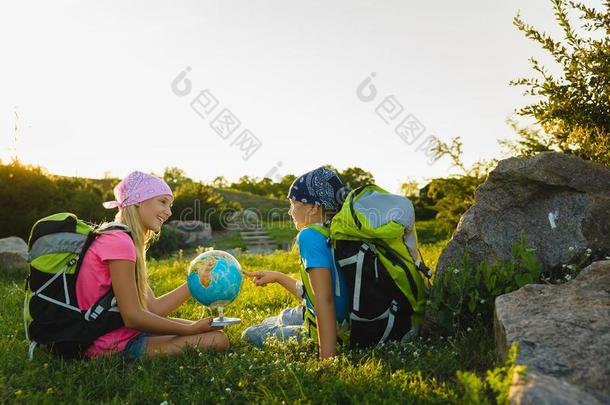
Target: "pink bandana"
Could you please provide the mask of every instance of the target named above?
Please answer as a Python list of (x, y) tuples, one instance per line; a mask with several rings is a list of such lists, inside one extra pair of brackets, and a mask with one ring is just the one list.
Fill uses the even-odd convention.
[(122, 208), (162, 195), (173, 195), (171, 189), (163, 180), (151, 175), (137, 171), (131, 173), (114, 188), (115, 201), (104, 202), (103, 206), (108, 209), (117, 208)]

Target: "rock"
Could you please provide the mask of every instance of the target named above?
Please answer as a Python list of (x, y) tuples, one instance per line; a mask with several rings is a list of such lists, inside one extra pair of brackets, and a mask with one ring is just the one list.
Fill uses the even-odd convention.
[(547, 285), (531, 284), (511, 293), (497, 297), (495, 303), (495, 317), (494, 324), (498, 357), (505, 359), (510, 346), (516, 342), (519, 346), (516, 363), (527, 367), (526, 378), (515, 381), (514, 391), (525, 398), (515, 403), (539, 403), (537, 398), (547, 397), (545, 403), (581, 403), (567, 400), (574, 393), (583, 392), (583, 398), (593, 397), (602, 403), (610, 403), (610, 260), (596, 262), (582, 271), (573, 281), (560, 285)]
[(449, 243), (439, 258), (437, 271), (441, 272), (461, 261), (467, 245), (471, 263), (490, 262), (511, 259), (512, 247), (523, 231), (527, 239), (529, 246), (533, 247), (545, 270), (551, 270), (583, 254), (587, 248), (591, 249), (594, 257), (603, 258), (610, 255), (610, 167), (584, 160), (574, 156), (553, 152), (545, 152), (532, 157), (511, 158), (501, 161), (475, 193), (475, 203), (463, 216)]
[(515, 373), (509, 393), (509, 400), (511, 404), (520, 405), (602, 405), (604, 402), (583, 390), (571, 384), (553, 377), (533, 372), (530, 372), (523, 376)]
[(262, 220), (262, 214), (256, 209), (251, 209), (249, 208), (244, 210), (235, 212), (228, 218), (227, 229), (237, 230), (252, 229), (258, 229), (263, 227)]
[(256, 222), (260, 222), (261, 218), (260, 219), (261, 215), (256, 211), (251, 209), (247, 209), (243, 211), (243, 218), (247, 223)]
[(178, 243), (180, 248), (194, 247), (204, 243), (210, 242), (212, 235), (212, 230), (210, 224), (199, 221), (186, 221), (174, 220), (167, 223), (166, 226), (170, 228), (175, 232), (178, 239)]
[(25, 269), (27, 258), (27, 243), (18, 237), (9, 237), (7, 238), (0, 239), (0, 269), (5, 271), (16, 270), (21, 270)]

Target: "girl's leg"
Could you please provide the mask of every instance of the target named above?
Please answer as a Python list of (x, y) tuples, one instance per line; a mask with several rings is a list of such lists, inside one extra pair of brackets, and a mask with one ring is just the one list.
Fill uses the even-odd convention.
[(195, 347), (206, 350), (212, 350), (223, 351), (228, 349), (229, 345), (229, 341), (226, 335), (221, 331), (212, 331), (196, 335), (186, 336), (175, 336), (171, 335), (161, 336), (152, 336), (148, 338), (146, 349), (146, 356), (178, 354), (185, 346)]

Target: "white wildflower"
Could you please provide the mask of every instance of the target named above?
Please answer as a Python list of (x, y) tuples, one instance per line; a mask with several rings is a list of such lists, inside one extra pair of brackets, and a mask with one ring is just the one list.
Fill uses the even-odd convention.
[(566, 274), (565, 277), (565, 278), (568, 282), (571, 278), (571, 275), (570, 274)]
[(456, 274), (458, 274), (460, 270), (457, 268), (456, 268), (452, 271)]

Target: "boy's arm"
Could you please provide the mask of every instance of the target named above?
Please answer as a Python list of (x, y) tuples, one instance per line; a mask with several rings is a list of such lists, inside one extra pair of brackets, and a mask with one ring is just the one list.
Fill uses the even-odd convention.
[(333, 292), (332, 291), (332, 280), (330, 270), (326, 268), (310, 268), (308, 272), (315, 297), (315, 304), (316, 318), (320, 351), (319, 355), (321, 359), (332, 357), (336, 355), (337, 334), (336, 325), (336, 319)]
[(246, 272), (244, 271), (243, 273), (253, 278), (254, 284), (257, 286), (261, 286), (263, 287), (270, 283), (274, 283), (274, 282), (279, 284), (292, 294), (298, 298), (302, 298), (297, 287), (298, 281), (291, 277), (283, 273), (272, 271), (260, 271)]

